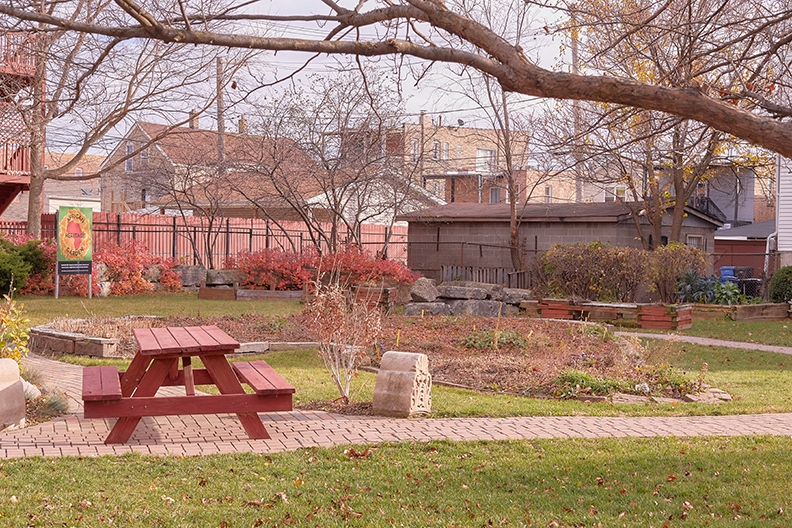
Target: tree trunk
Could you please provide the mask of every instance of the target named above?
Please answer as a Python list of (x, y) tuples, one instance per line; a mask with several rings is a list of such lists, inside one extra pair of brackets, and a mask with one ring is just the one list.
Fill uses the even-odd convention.
[[(41, 226), (42, 200), (44, 183), (46, 180), (43, 173), (43, 167), (41, 167), (41, 162), (43, 150), (41, 144), (33, 144), (30, 149), (31, 159), (30, 184), (27, 217), (27, 226), (26, 233), (36, 238), (41, 238)], [(33, 161), (38, 159), (38, 163)]]
[(41, 222), (43, 190), (46, 179), (46, 174), (43, 164), (43, 158), (46, 142), (46, 122), (44, 100), (44, 81), (46, 73), (46, 65), (44, 43), (40, 40), (36, 45), (35, 70), (33, 93), (33, 101), (31, 107), (30, 130), (30, 185), (27, 218), (27, 234), (41, 239)]

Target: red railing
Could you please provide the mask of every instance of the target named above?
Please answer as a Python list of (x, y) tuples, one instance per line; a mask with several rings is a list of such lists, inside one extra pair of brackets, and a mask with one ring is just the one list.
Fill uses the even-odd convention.
[(35, 58), (32, 43), (36, 36), (26, 33), (6, 33), (0, 35), (0, 66), (4, 73), (20, 75), (34, 75), (35, 71)]
[(30, 172), (30, 154), (28, 146), (19, 144), (14, 142), (8, 142), (6, 143), (0, 143), (0, 182), (5, 181), (4, 175), (18, 176), (22, 175), (27, 176)]

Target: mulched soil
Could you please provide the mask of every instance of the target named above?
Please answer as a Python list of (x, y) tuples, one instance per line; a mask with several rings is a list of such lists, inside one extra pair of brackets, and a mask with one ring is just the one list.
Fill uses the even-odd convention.
[[(601, 327), (521, 317), (495, 318), (465, 317), (410, 317), (393, 316), (385, 318), (378, 344), (379, 351), (395, 350), (427, 354), (433, 379), (460, 385), (482, 391), (493, 391), (536, 396), (554, 396), (560, 388), (554, 382), (562, 371), (571, 369), (585, 372), (596, 378), (630, 379), (632, 384), (647, 381), (636, 367), (643, 365), (646, 353), (641, 345), (633, 341), (604, 335)], [(227, 316), (206, 318), (177, 316), (164, 319), (146, 319), (128, 326), (173, 326), (216, 325), (240, 342), (268, 341), (283, 342), (313, 341), (304, 329), (299, 316), (275, 318), (249, 314), (238, 317)], [(299, 407), (308, 410), (327, 410), (352, 414), (371, 414), (370, 402), (355, 402), (345, 405), (340, 402), (313, 402)], [(130, 357), (134, 354), (135, 346), (130, 330), (125, 330), (121, 353)], [(499, 333), (499, 344), (497, 350), (487, 346), (472, 348), (465, 343), (485, 343), (485, 337), (494, 335), (496, 329)], [(375, 367), (378, 361), (377, 350), (368, 351)]]
[[(472, 317), (428, 317), (424, 319), (393, 316), (385, 319), (379, 342), (379, 349), (423, 353), (428, 356), (433, 379), (457, 384), (480, 390), (492, 390), (526, 394), (542, 394), (551, 390), (553, 380), (565, 369), (583, 370), (596, 377), (623, 377), (635, 375), (635, 366), (642, 363), (640, 345), (612, 337), (604, 339), (601, 327), (514, 317), (501, 319)], [(311, 336), (303, 330), (299, 316), (275, 319), (254, 315), (240, 317), (198, 318), (173, 317), (159, 321), (156, 325), (169, 326), (215, 324), (240, 342), (259, 341), (312, 341)], [(497, 325), (502, 340), (497, 349), (464, 347), (465, 340), (474, 341), (477, 336), (493, 335)], [(520, 336), (524, 343), (510, 344), (509, 336)], [(370, 354), (375, 365), (377, 361), (376, 352), (371, 349)]]

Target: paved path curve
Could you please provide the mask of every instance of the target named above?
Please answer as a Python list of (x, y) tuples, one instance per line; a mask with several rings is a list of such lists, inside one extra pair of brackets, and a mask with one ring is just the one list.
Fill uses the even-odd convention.
[(750, 342), (740, 342), (721, 340), (701, 337), (671, 334), (659, 334), (628, 332), (614, 332), (618, 336), (629, 336), (641, 338), (648, 338), (661, 339), (671, 341), (678, 341), (710, 346), (716, 346), (745, 349), (757, 350), (792, 355), (792, 347), (776, 346)]
[[(85, 419), (81, 413), (81, 367), (30, 355), (25, 361), (26, 367), (36, 371), (49, 386), (59, 388), (67, 394), (70, 404), (70, 415), (46, 423), (0, 434), (0, 459), (30, 456), (92, 456), (135, 452), (146, 454), (195, 455), (242, 452), (269, 453), (314, 446), (329, 446), (413, 440), (420, 441), (447, 439), (456, 441), (549, 438), (644, 437), (657, 436), (734, 436), (759, 434), (792, 436), (792, 413), (757, 415), (682, 417), (539, 417), (410, 419), (347, 416), (322, 412), (302, 412), (261, 414), (272, 439), (250, 441), (234, 415), (217, 415), (143, 418), (127, 444), (106, 446), (103, 442), (115, 419)], [(740, 343), (739, 348), (759, 348), (750, 343)], [(778, 353), (792, 353), (792, 349), (786, 348)], [(705, 344), (726, 345), (708, 340)], [(664, 336), (645, 334), (653, 339)]]

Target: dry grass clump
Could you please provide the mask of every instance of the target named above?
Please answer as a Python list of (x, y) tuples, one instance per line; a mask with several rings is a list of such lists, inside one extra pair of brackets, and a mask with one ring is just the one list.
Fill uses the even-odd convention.
[(148, 328), (154, 326), (157, 319), (153, 317), (127, 317), (123, 318), (101, 317), (94, 317), (86, 319), (57, 318), (50, 323), (49, 327), (54, 330), (65, 332), (84, 334), (90, 337), (111, 338), (122, 338), (131, 334), (132, 329), (137, 328)]

